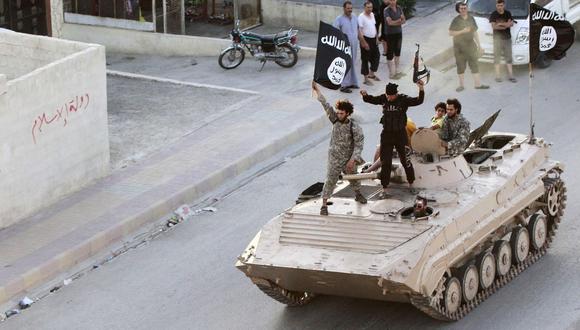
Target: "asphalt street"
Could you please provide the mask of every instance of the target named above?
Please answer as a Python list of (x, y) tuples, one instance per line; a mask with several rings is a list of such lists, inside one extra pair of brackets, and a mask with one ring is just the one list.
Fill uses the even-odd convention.
[[(546, 256), (464, 318), (456, 323), (444, 323), (431, 319), (410, 305), (328, 296), (320, 296), (310, 304), (300, 308), (287, 308), (263, 294), (234, 266), (235, 259), (262, 225), (293, 203), (299, 192), (314, 182), (324, 180), (328, 139), (254, 179), (214, 205), (217, 209), (216, 213), (203, 214), (181, 224), (145, 245), (117, 258), (35, 304), (31, 308), (1, 324), (0, 329), (179, 329), (443, 329), (580, 329), (580, 269), (578, 208), (580, 155), (577, 151), (580, 133), (577, 127), (580, 122), (580, 96), (577, 83), (580, 70), (580, 49), (577, 43), (565, 59), (548, 69), (535, 72), (532, 91), (536, 135), (553, 142), (553, 157), (567, 164), (565, 179), (568, 189), (568, 205), (554, 244)], [(525, 133), (529, 131), (529, 91), (527, 68), (518, 68), (516, 72), (519, 83), (492, 83), (491, 66), (485, 66), (484, 80), (492, 85), (489, 91), (481, 91), (468, 88), (461, 95), (455, 92), (456, 83), (454, 70), (439, 74), (426, 88), (427, 94), (425, 105), (409, 110), (409, 115), (420, 125), (426, 125), (436, 103), (449, 97), (458, 97), (464, 104), (463, 114), (472, 122), (472, 129), (500, 107), (502, 112), (492, 130)], [(366, 136), (364, 157), (371, 159), (379, 134), (379, 109), (363, 104), (358, 95), (352, 94), (357, 114), (362, 120)], [(400, 89), (407, 94), (416, 95), (416, 88), (407, 84)], [(466, 82), (469, 87), (472, 79), (467, 74)], [(303, 97), (311, 97), (306, 90)]]

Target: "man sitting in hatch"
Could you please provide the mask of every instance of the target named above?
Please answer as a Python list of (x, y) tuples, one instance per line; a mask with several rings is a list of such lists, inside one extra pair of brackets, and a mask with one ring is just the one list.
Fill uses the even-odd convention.
[(461, 103), (456, 99), (448, 99), (446, 103), (446, 115), (443, 121), (443, 125), (440, 132), (440, 137), (442, 141), (441, 145), (445, 148), (447, 154), (453, 156), (461, 154), (468, 147), (467, 144), (470, 133), (470, 122), (461, 115)]

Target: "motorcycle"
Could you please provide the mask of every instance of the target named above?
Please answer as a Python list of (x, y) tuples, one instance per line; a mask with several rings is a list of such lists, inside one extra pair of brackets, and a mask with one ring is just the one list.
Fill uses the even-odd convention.
[(221, 52), (218, 62), (221, 67), (225, 69), (233, 69), (240, 65), (244, 60), (245, 56), (245, 52), (244, 48), (248, 50), (250, 54), (262, 63), (261, 71), (267, 61), (272, 61), (281, 66), (287, 68), (293, 67), (297, 62), (300, 48), (297, 44), (297, 30), (291, 29), (270, 35), (261, 35), (250, 32), (241, 32), (239, 29), (239, 21), (236, 21), (234, 29), (231, 31), (232, 45)]

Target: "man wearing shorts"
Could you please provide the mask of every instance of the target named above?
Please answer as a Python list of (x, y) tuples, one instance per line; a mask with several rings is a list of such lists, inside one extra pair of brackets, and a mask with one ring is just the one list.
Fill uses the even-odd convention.
[(501, 56), (503, 55), (505, 59), (508, 76), (508, 80), (514, 83), (518, 81), (513, 77), (512, 62), (512, 44), (510, 28), (512, 27), (514, 23), (510, 11), (505, 10), (505, 0), (496, 0), (496, 10), (490, 16), (489, 20), (493, 29), (493, 43), (494, 55), (495, 77), (496, 82), (501, 82), (502, 80), (500, 74), (500, 64)]
[(468, 63), (474, 79), (474, 84), (476, 89), (487, 89), (490, 87), (482, 84), (480, 79), (478, 63), (479, 54), (481, 50), (480, 42), (477, 32), (478, 28), (474, 18), (468, 14), (467, 8), (467, 4), (461, 2), (456, 4), (456, 10), (459, 14), (452, 21), (449, 28), (449, 35), (453, 37), (453, 44), (459, 82), (459, 86), (455, 89), (458, 93), (464, 90), (464, 74)]

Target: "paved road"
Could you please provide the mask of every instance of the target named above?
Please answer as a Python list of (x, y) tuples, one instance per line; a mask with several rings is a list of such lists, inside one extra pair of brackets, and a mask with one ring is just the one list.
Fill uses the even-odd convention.
[[(434, 328), (457, 329), (580, 329), (580, 286), (579, 225), (577, 221), (580, 211), (576, 202), (580, 193), (580, 179), (576, 172), (580, 165), (580, 155), (577, 151), (580, 96), (577, 92), (577, 76), (580, 66), (580, 50), (577, 44), (566, 59), (548, 70), (536, 72), (533, 91), (537, 134), (554, 143), (553, 156), (567, 164), (566, 180), (569, 190), (569, 204), (555, 243), (549, 254), (461, 321), (454, 323), (442, 323), (431, 319), (409, 305), (326, 296), (318, 298), (303, 308), (287, 308), (269, 298), (256, 289), (244, 275), (233, 267), (235, 259), (262, 224), (293, 203), (298, 191), (324, 176), (327, 140), (245, 185), (215, 205), (218, 209), (217, 213), (198, 216), (192, 221), (184, 223), (142, 247), (125, 254), (37, 303), (20, 315), (0, 324), (0, 329), (130, 329), (186, 328), (191, 329), (337, 329)], [(515, 85), (509, 83), (493, 84), (490, 91), (467, 90), (459, 95), (465, 106), (464, 113), (475, 125), (498, 108), (504, 109), (493, 130), (524, 132), (528, 129), (528, 90), (526, 71), (518, 70), (519, 83)], [(436, 102), (455, 95), (455, 74), (451, 71), (438, 77), (439, 88), (427, 87), (428, 97), (424, 106), (410, 110), (411, 116), (419, 123), (426, 123)], [(367, 138), (364, 156), (370, 158), (378, 137), (378, 110), (361, 104), (357, 97), (356, 102), (357, 113), (362, 117)], [(417, 92), (407, 85), (403, 91), (412, 95)], [(483, 77), (492, 80), (489, 73)]]

